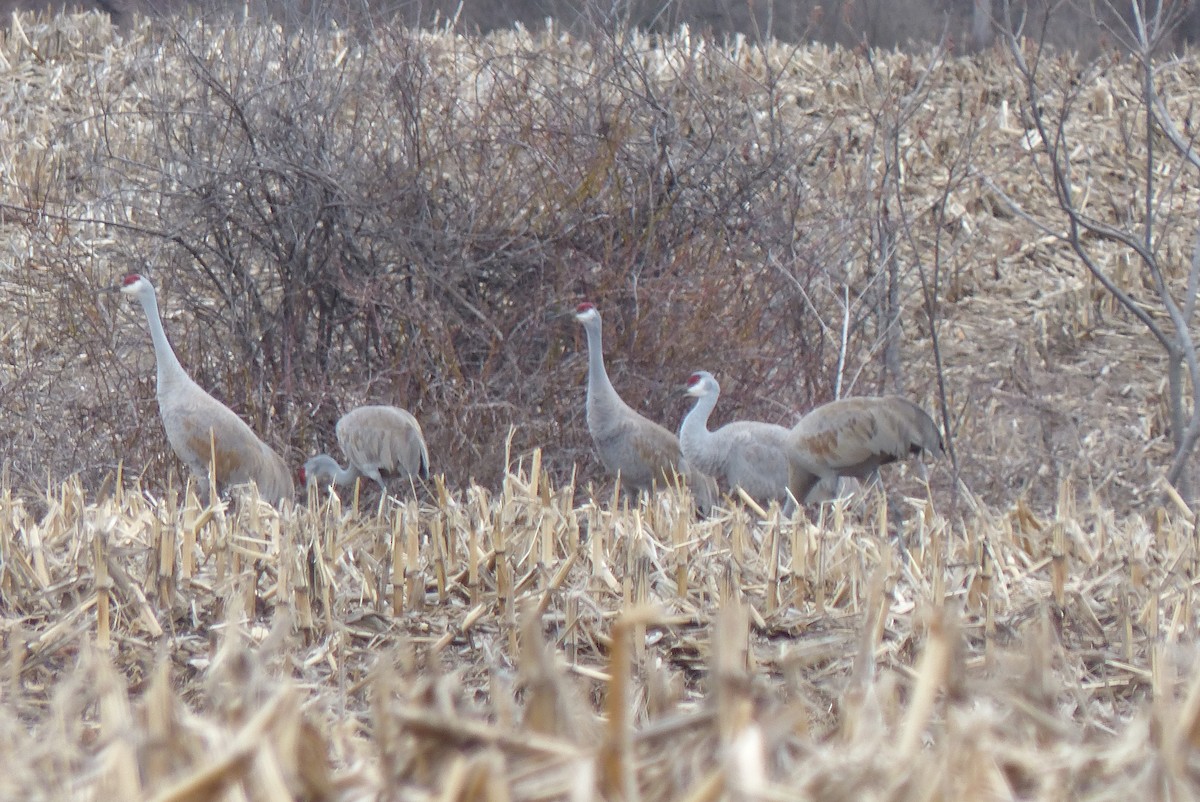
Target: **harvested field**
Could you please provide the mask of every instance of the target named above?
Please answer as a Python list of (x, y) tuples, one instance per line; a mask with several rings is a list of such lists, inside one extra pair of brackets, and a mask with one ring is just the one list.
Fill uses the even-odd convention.
[[(162, 30), (145, 23), (117, 33), (100, 16), (16, 17), (0, 42), (1, 362), (5, 475), (0, 494), (0, 799), (147, 800), (1189, 799), (1200, 795), (1200, 696), (1193, 594), (1200, 571), (1200, 520), (1158, 480), (1168, 457), (1160, 361), (1152, 343), (1078, 270), (1060, 241), (1036, 235), (996, 199), (1002, 190), (1028, 210), (1052, 216), (1052, 201), (1027, 172), (1020, 127), (1001, 112), (1015, 88), (999, 53), (964, 60), (876, 55), (881, 72), (905, 85), (933, 82), (906, 159), (910, 204), (955, 230), (941, 331), (958, 471), (935, 464), (928, 486), (900, 467), (887, 473), (889, 497), (871, 491), (792, 520), (737, 505), (696, 521), (687, 500), (664, 493), (630, 509), (593, 470), (579, 413), (542, 431), (514, 430), (507, 442), (465, 447), (478, 430), (424, 406), (435, 465), (456, 464), (411, 500), (310, 497), (280, 511), (251, 499), (205, 507), (180, 481), (153, 413), (152, 367), (140, 333), (96, 295), (126, 269), (127, 238), (146, 234), (144, 164), (130, 163), (130, 182), (95, 200), (83, 144), (125, 155), (115, 124), (148, 125), (140, 99), (173, 65), (151, 70)], [(833, 171), (851, 183), (879, 85), (858, 53), (697, 43), (683, 36), (646, 54), (664, 85), (694, 71), (734, 96), (752, 96), (765, 64), (785, 63), (793, 122), (827, 120), (852, 167)], [(587, 61), (588, 49), (554, 36), (500, 35), (482, 44), (444, 33), (418, 37), (440, 57), (423, 63), (439, 83), (490, 92), (508, 59), (542, 50)], [(1096, 101), (1085, 154), (1110, 181), (1107, 200), (1124, 191), (1120, 144), (1132, 73), (1117, 63), (1086, 90)], [(904, 376), (930, 409), (935, 381), (912, 275), (906, 275)], [(166, 322), (184, 355), (216, 352), (216, 363), (240, 361), (235, 346), (212, 338), (220, 314), (193, 303)], [(328, 437), (293, 407), (272, 415), (247, 402), (293, 458)], [(987, 121), (970, 134), (981, 181), (942, 183), (966, 120)], [(271, 395), (251, 371), (206, 375), (227, 397)], [(1196, 93), (1191, 61), (1164, 73), (1182, 110)], [(743, 398), (796, 411), (811, 398), (779, 397), (778, 385)], [(583, 401), (579, 372), (542, 389)], [(1164, 248), (1186, 259), (1195, 227), (1168, 236)], [(326, 42), (332, 59), (352, 59), (353, 48), (341, 34)], [(91, 117), (98, 99), (115, 97), (124, 111)], [(125, 201), (138, 212), (115, 224), (109, 215)], [(538, 166), (514, 146), (514, 172)], [(1186, 210), (1191, 187), (1163, 202)], [(920, 254), (922, 233), (900, 247)]]
[(1200, 711), (1200, 684), (1193, 674), (1195, 529), (1181, 518), (1117, 522), (1108, 510), (1072, 510), (1044, 522), (1022, 508), (1007, 516), (976, 509), (968, 526), (951, 526), (930, 499), (906, 498), (906, 558), (882, 531), (882, 498), (827, 508), (817, 521), (789, 522), (734, 511), (697, 523), (673, 497), (630, 511), (550, 486), (536, 464), (509, 475), (495, 496), (481, 489), (366, 511), (342, 508), (334, 499), (281, 513), (248, 502), (235, 510), (157, 499), (130, 487), (95, 503), (74, 483), (55, 491), (40, 517), (10, 495), (3, 499), (5, 685), (0, 720), (7, 765), (0, 792), (12, 799), (588, 799), (1139, 798), (1161, 792), (1184, 799), (1197, 790), (1193, 735)]

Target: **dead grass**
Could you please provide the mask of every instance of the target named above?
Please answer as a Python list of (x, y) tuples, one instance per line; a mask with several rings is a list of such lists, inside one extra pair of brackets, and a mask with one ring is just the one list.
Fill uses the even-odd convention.
[[(1200, 768), (1193, 750), (1200, 715), (1194, 589), (1200, 569), (1193, 515), (1154, 486), (1166, 449), (1156, 353), (1051, 244), (1037, 241), (976, 184), (954, 197), (955, 282), (943, 332), (955, 435), (965, 469), (957, 508), (945, 467), (934, 468), (932, 491), (899, 476), (906, 550), (885, 535), (879, 497), (819, 511), (819, 520), (793, 523), (734, 510), (697, 523), (671, 497), (623, 510), (608, 495), (547, 476), (551, 456), (533, 450), (488, 488), (444, 479), (427, 498), (362, 511), (320, 498), (281, 512), (253, 503), (204, 510), (194, 498), (117, 474), (106, 486), (53, 475), (40, 492), (0, 482), (0, 798), (98, 800), (1064, 799), (1190, 798), (1200, 793)], [(91, 405), (111, 384), (80, 386), (70, 368), (119, 346), (104, 306), (84, 302), (117, 271), (105, 258), (105, 228), (46, 216), (0, 227), (0, 246), (15, 266), (0, 271), (4, 394), (1, 436), (30, 450), (84, 447)], [(72, 156), (58, 144), (55, 109), (80, 117), (77, 81), (120, 74), (100, 68), (134, 45), (94, 15), (14, 25), (0, 44), (5, 185), (5, 203), (29, 209), (70, 186)], [(906, 167), (914, 209), (929, 210), (939, 197), (940, 160), (967, 116), (997, 120), (980, 134), (981, 168), (1031, 207), (1050, 202), (1019, 174), (1021, 131), (998, 110), (1012, 88), (1001, 66), (984, 57), (944, 64)], [(844, 176), (862, 168), (856, 140), (877, 85), (855, 54), (814, 48), (786, 53), (797, 115), (826, 117), (843, 130)], [(1095, 160), (1113, 182), (1121, 177), (1105, 125), (1121, 107), (1121, 81), (1107, 76), (1095, 91), (1118, 99), (1096, 105)], [(150, 385), (135, 398), (99, 399), (130, 411), (113, 433), (155, 426)], [(79, 337), (60, 338), (32, 323), (56, 319), (58, 286), (74, 304)], [(913, 323), (905, 362), (915, 388), (932, 386), (919, 330)], [(912, 76), (912, 56), (888, 56), (879, 62), (898, 81)], [(748, 47), (738, 75), (754, 76), (764, 57)], [(119, 440), (100, 440), (97, 450), (122, 455)], [(60, 365), (52, 383), (38, 381), (47, 365)], [(90, 343), (82, 357), (61, 344)], [(795, 411), (803, 399), (773, 399)], [(1186, 254), (1187, 229), (1172, 247)], [(39, 271), (36, 284), (12, 270)]]
[(132, 486), (94, 503), (75, 482), (54, 490), (41, 517), (9, 493), (0, 498), (4, 676), (0, 725), (9, 770), (0, 775), (0, 796), (27, 799), (624, 799), (1143, 798), (1164, 787), (1183, 797), (1200, 791), (1191, 735), (1200, 717), (1200, 691), (1189, 669), (1195, 658), (1195, 529), (1186, 519), (1161, 509), (1149, 521), (1076, 506), (1066, 486), (1060, 515), (1041, 521), (1022, 507), (1004, 516), (980, 507), (960, 526), (947, 521), (932, 498), (904, 497), (905, 550), (882, 535), (882, 497), (823, 509), (817, 521), (753, 520), (740, 510), (695, 523), (674, 497), (626, 510), (550, 485), (544, 471), (532, 465), (508, 475), (495, 496), (476, 486), (457, 494), (437, 487), (437, 503), (393, 502), (361, 512), (330, 498), (280, 512), (254, 502), (203, 510), (193, 495), (156, 499)]

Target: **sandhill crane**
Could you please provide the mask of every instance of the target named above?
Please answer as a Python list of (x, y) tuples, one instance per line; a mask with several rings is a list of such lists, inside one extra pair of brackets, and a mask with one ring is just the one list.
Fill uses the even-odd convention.
[(410, 412), (394, 406), (370, 405), (356, 408), (341, 417), (335, 427), (336, 438), (348, 461), (348, 467), (342, 468), (339, 463), (327, 454), (316, 455), (307, 461), (300, 472), (301, 482), (331, 482), (338, 485), (350, 485), (361, 475), (376, 481), (383, 492), (387, 492), (386, 478), (391, 476), (429, 478), (429, 455), (420, 424)]
[(814, 486), (822, 480), (831, 487), (836, 487), (838, 478), (847, 476), (863, 480), (876, 473), (879, 466), (918, 455), (923, 449), (937, 455), (944, 454), (943, 438), (932, 418), (916, 404), (897, 396), (853, 397), (834, 401), (820, 406), (803, 417), (788, 434), (785, 443), (789, 464), (788, 488), (797, 501), (804, 501)]
[(709, 372), (702, 371), (691, 374), (686, 392), (698, 400), (682, 421), (679, 435), (683, 456), (690, 465), (728, 485), (731, 492), (739, 487), (764, 508), (774, 499), (783, 504), (787, 503), (788, 461), (784, 451), (784, 443), (790, 431), (784, 426), (758, 421), (738, 421), (729, 423), (713, 431), (708, 430), (708, 420), (720, 395), (720, 385)]
[(588, 373), (586, 403), (586, 420), (600, 460), (609, 471), (617, 475), (625, 493), (647, 492), (656, 484), (661, 487), (674, 483), (676, 473), (684, 475), (701, 511), (707, 512), (715, 500), (715, 488), (711, 479), (697, 471), (683, 460), (678, 438), (665, 428), (636, 412), (622, 400), (611, 383), (604, 364), (602, 341), (602, 321), (598, 310), (589, 301), (578, 304), (575, 316), (585, 329), (588, 349)]
[[(148, 320), (157, 366), (157, 398), (161, 418), (170, 444), (177, 455), (191, 471), (210, 502), (222, 490), (251, 482), (255, 483), (262, 498), (276, 505), (294, 496), (294, 485), (286, 464), (277, 453), (259, 439), (245, 422), (226, 406), (211, 396), (192, 380), (183, 368), (166, 337), (158, 307), (155, 289), (149, 280), (138, 274), (125, 275), (119, 290), (139, 299)], [(208, 488), (210, 466), (214, 472), (217, 488)]]

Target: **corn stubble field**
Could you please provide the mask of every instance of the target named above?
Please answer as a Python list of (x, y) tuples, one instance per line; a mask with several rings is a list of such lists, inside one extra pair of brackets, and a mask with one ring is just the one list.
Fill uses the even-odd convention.
[[(963, 479), (955, 484), (945, 463), (932, 467), (929, 487), (898, 470), (887, 472), (891, 500), (870, 492), (786, 521), (777, 510), (727, 509), (697, 522), (687, 500), (665, 493), (632, 508), (611, 495), (611, 484), (564, 481), (539, 448), (502, 453), (508, 472), (488, 488), (437, 479), (413, 501), (321, 497), (281, 511), (251, 500), (208, 508), (175, 480), (114, 474), (101, 484), (51, 474), (41, 494), (7, 480), (0, 497), (0, 799), (134, 800), (1186, 799), (1200, 794), (1200, 675), (1195, 675), (1197, 528), (1184, 504), (1159, 505), (1151, 479), (1165, 452), (1153, 356), (1126, 320), (1103, 314), (1103, 299), (1071, 272), (1068, 258), (975, 198), (957, 208), (980, 231), (969, 258), (983, 265), (947, 312), (946, 361)], [(80, 86), (119, 73), (123, 92), (146, 74), (115, 67), (156, 46), (147, 24), (117, 35), (101, 17), (18, 18), (3, 38), (6, 168), (53, 148), (55, 126), (80, 119)], [(1046, 419), (1087, 416), (1077, 393), (1106, 352), (1105, 384), (1128, 403), (1105, 412), (1131, 421), (1079, 434), (1080, 466), (1058, 461)], [(800, 53), (807, 84), (850, 121), (865, 93), (848, 64), (860, 56), (814, 48)], [(966, 93), (995, 101), (1007, 90), (994, 68), (950, 59), (931, 72), (943, 99)], [(121, 269), (103, 257), (107, 233), (89, 223), (45, 220), (64, 239), (94, 239), (83, 270), (101, 286)], [(998, 124), (980, 152), (1011, 168), (1016, 136)], [(700, 52), (679, 40), (692, 58), (753, 68), (761, 53)], [(498, 35), (488, 48), (572, 48), (562, 40)], [(1018, 176), (1008, 188), (1031, 207), (1051, 202)], [(17, 266), (34, 250), (10, 229), (4, 240)], [(925, 353), (914, 349), (907, 369), (923, 383), (931, 375)], [(430, 34), (429, 41), (451, 55), (465, 40)], [(901, 544), (891, 529), (888, 504), (902, 507)], [(1047, 452), (1029, 447), (1026, 429), (1040, 426)], [(29, 349), (18, 329), (12, 327), (4, 347)], [(6, 180), (13, 206), (28, 200)], [(1121, 92), (1116, 78), (1096, 94)], [(995, 323), (1019, 317), (1011, 333)], [(882, 61), (903, 70), (907, 56)]]

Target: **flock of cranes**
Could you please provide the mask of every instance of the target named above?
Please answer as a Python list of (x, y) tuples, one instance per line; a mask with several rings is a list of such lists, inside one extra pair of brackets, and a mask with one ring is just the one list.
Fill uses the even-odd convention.
[(798, 503), (810, 503), (836, 494), (840, 477), (866, 479), (875, 474), (880, 466), (928, 451), (935, 455), (945, 454), (943, 440), (936, 424), (924, 410), (906, 399), (895, 396), (846, 398), (825, 404), (806, 415), (792, 429), (759, 421), (736, 421), (710, 432), (707, 423), (721, 393), (717, 380), (705, 370), (691, 375), (686, 392), (698, 400), (683, 420), (678, 438), (624, 403), (611, 384), (604, 366), (601, 317), (592, 303), (579, 304), (575, 315), (586, 331), (588, 351), (587, 423), (602, 463), (628, 488), (641, 492), (657, 481), (669, 482), (676, 473), (686, 478), (702, 511), (719, 492), (710, 483), (722, 482), (730, 493), (740, 489), (762, 507), (776, 500), (790, 513)]
[[(196, 384), (183, 369), (166, 336), (158, 308), (156, 292), (150, 281), (137, 273), (124, 277), (119, 290), (138, 299), (147, 317), (157, 364), (157, 400), (167, 438), (175, 453), (194, 475), (202, 492), (210, 501), (222, 490), (254, 482), (262, 499), (276, 505), (295, 496), (295, 487), (286, 463), (276, 452), (260, 440), (242, 419)], [(375, 481), (386, 491), (385, 476), (429, 477), (429, 456), (420, 425), (408, 411), (388, 406), (366, 406), (349, 411), (336, 424), (336, 436), (350, 466), (343, 468), (326, 453), (313, 457), (298, 471), (302, 481), (350, 484), (361, 475)], [(208, 487), (210, 472), (214, 475), (217, 488)]]
[[(710, 432), (707, 422), (721, 394), (717, 380), (705, 370), (691, 375), (686, 391), (697, 400), (683, 421), (678, 437), (625, 404), (611, 383), (603, 360), (602, 319), (592, 303), (579, 304), (574, 315), (586, 332), (588, 355), (586, 422), (600, 460), (628, 495), (643, 493), (684, 480), (701, 511), (706, 513), (718, 500), (720, 490), (741, 491), (764, 507), (774, 500), (791, 512), (796, 503), (807, 503), (836, 492), (840, 477), (870, 478), (880, 466), (925, 452), (943, 454), (943, 442), (936, 423), (918, 406), (900, 397), (854, 397), (835, 401), (813, 410), (792, 428), (758, 421), (735, 421)], [(158, 405), (169, 443), (211, 501), (222, 490), (253, 482), (262, 498), (276, 505), (296, 495), (292, 476), (284, 460), (264, 442), (234, 412), (203, 390), (184, 370), (165, 335), (154, 286), (143, 275), (128, 274), (118, 289), (137, 298), (146, 314), (156, 359)], [(386, 493), (388, 477), (429, 479), (430, 459), (420, 424), (408, 411), (392, 406), (363, 406), (346, 413), (336, 424), (336, 437), (349, 465), (344, 468), (328, 453), (311, 457), (298, 472), (301, 483), (349, 485), (360, 477), (370, 478)], [(210, 473), (218, 486), (208, 487)]]

